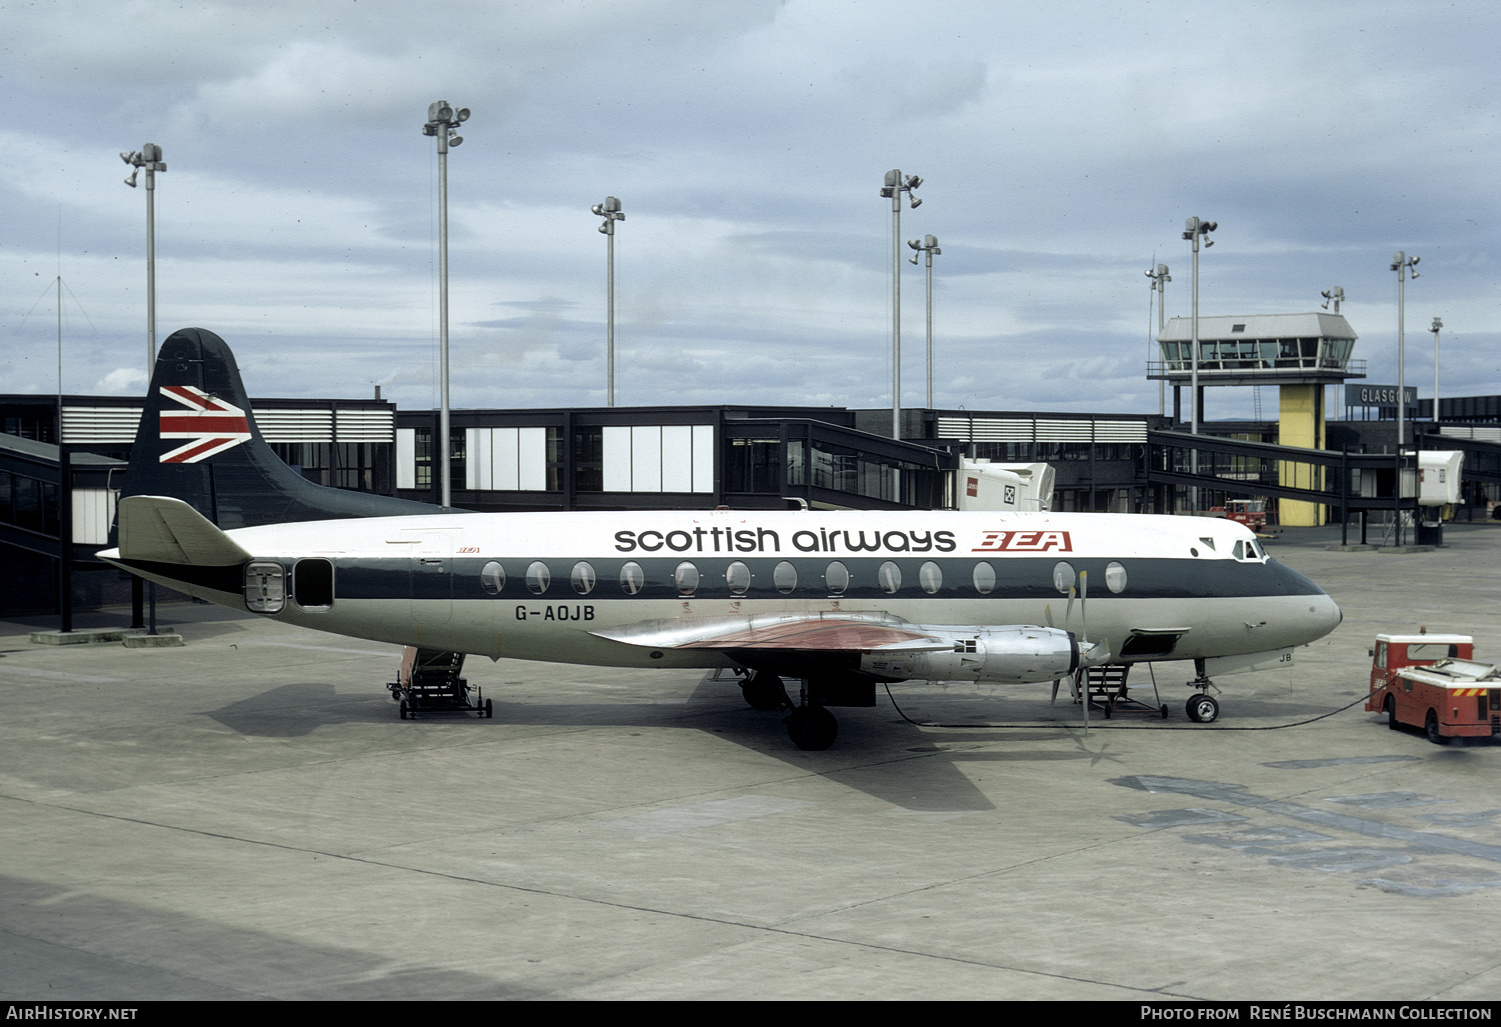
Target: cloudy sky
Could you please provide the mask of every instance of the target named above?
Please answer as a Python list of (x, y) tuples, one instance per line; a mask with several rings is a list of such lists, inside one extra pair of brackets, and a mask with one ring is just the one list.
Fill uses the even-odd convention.
[[(1396, 249), (1420, 255), (1422, 276), (1407, 286), (1407, 382), (1432, 395), (1432, 317), (1444, 319), (1443, 394), (1501, 394), (1501, 292), (1497, 285), (1499, 4), (1416, 0), (899, 3), (882, 0), (539, 0), (422, 5), (384, 0), (0, 2), (0, 141), (7, 156), (0, 204), (0, 393), (58, 389), (56, 277), (64, 279), (63, 390), (139, 394), (145, 379), (145, 200), (117, 153), (159, 143), (169, 167), (156, 188), (159, 336), (188, 324), (213, 329), (233, 345), (254, 396), (368, 396), (376, 383), (405, 408), (437, 405), (437, 156), (421, 129), (429, 102), (445, 98), (474, 111), (450, 160), (452, 399), (457, 408), (604, 404), (606, 244), (589, 207), (615, 194), (628, 214), (616, 237), (618, 402), (890, 405), (892, 213), (878, 192), (887, 169), (922, 175), (921, 208), (902, 212), (902, 240), (935, 234), (935, 405), (997, 410), (1157, 411), (1158, 385), (1147, 381), (1151, 265), (1169, 264), (1168, 315), (1190, 311), (1190, 253), (1179, 233), (1190, 214), (1220, 223), (1200, 266), (1203, 314), (1317, 310), (1321, 290), (1340, 285), (1373, 383), (1396, 381)], [(924, 276), (903, 247), (903, 385), (907, 405), (923, 403)], [(1249, 416), (1252, 390), (1222, 390), (1207, 401), (1207, 417)]]

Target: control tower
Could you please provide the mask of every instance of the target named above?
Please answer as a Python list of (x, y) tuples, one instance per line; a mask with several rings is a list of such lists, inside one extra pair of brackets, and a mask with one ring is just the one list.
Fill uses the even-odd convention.
[[(1365, 377), (1365, 362), (1349, 359), (1357, 336), (1343, 315), (1315, 312), (1234, 316), (1203, 316), (1199, 317), (1198, 404), (1201, 426), (1204, 418), (1203, 389), (1212, 386), (1277, 386), (1281, 389), (1278, 444), (1307, 448), (1325, 448), (1324, 386)], [(1162, 361), (1149, 364), (1148, 378), (1165, 380), (1173, 385), (1175, 421), (1183, 422), (1181, 391), (1191, 385), (1192, 318), (1172, 317), (1158, 336)], [(1281, 500), (1280, 509), (1281, 524), (1307, 527), (1325, 522), (1326, 508), (1308, 502)]]

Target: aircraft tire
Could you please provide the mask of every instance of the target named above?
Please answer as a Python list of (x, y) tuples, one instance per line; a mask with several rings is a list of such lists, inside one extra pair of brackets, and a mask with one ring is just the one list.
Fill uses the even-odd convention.
[(1213, 723), (1219, 716), (1219, 707), (1217, 702), (1213, 697), (1206, 694), (1201, 694), (1193, 697), (1188, 701), (1186, 708), (1187, 714), (1191, 720), (1201, 723)]
[(791, 740), (798, 748), (808, 751), (822, 751), (828, 749), (837, 738), (838, 728), (837, 719), (822, 706), (803, 706), (793, 710), (785, 720)]
[(741, 684), (742, 695), (749, 706), (758, 711), (769, 712), (782, 708), (788, 703), (783, 681), (779, 676), (758, 672)]

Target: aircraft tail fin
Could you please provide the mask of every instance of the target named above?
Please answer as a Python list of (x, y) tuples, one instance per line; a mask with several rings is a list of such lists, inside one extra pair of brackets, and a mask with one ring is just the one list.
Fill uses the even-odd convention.
[(441, 512), (435, 505), (321, 486), (307, 480), (283, 462), (266, 443), (258, 428), (232, 352), (220, 337), (206, 329), (188, 328), (172, 333), (160, 349), (120, 498), (142, 496), (171, 497), (182, 501), (215, 526), (230, 529), (272, 523), (356, 517), (409, 515)]

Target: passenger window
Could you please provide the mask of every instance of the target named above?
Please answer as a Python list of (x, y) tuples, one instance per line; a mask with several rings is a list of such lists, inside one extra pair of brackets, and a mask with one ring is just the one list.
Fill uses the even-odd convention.
[(620, 586), (623, 592), (629, 595), (636, 595), (644, 588), (644, 572), (641, 566), (634, 562), (628, 562), (622, 566), (619, 578)]
[(528, 566), (525, 577), (528, 589), (534, 594), (541, 595), (545, 593), (550, 585), (550, 571), (547, 565), (541, 561), (536, 561)]
[(980, 562), (975, 565), (972, 577), (975, 590), (981, 594), (988, 595), (993, 591), (996, 583), (996, 575), (993, 567), (988, 562)]
[(942, 571), (936, 563), (930, 561), (923, 563), (919, 571), (919, 583), (924, 592), (931, 595), (939, 592), (942, 587)]
[(827, 565), (825, 572), (825, 582), (827, 590), (834, 595), (840, 595), (848, 588), (850, 581), (850, 575), (847, 567), (842, 562), (834, 561)]
[(1075, 587), (1076, 579), (1075, 571), (1068, 562), (1060, 561), (1055, 566), (1053, 572), (1053, 583), (1056, 590), (1062, 594), (1066, 595)]
[(1120, 594), (1127, 586), (1127, 573), (1125, 568), (1120, 562), (1112, 561), (1106, 566), (1105, 577), (1107, 588), (1113, 593)]
[(902, 577), (900, 569), (895, 563), (889, 561), (882, 564), (878, 571), (878, 582), (882, 590), (889, 594), (894, 594), (901, 589)]
[(726, 583), (732, 595), (743, 596), (749, 589), (752, 578), (751, 571), (745, 563), (737, 561), (730, 564), (726, 571)]
[(480, 575), (483, 588), (489, 595), (498, 595), (503, 589), (506, 582), (506, 575), (503, 567), (499, 562), (489, 561), (483, 568)]
[(581, 561), (574, 565), (571, 575), (571, 583), (575, 592), (581, 595), (588, 595), (594, 588), (596, 581), (596, 574), (591, 564)]
[(691, 595), (695, 592), (699, 582), (699, 573), (696, 567), (692, 562), (684, 561), (677, 566), (674, 573), (674, 581), (679, 594), (685, 596)]
[(781, 594), (790, 594), (796, 589), (798, 575), (795, 568), (790, 562), (780, 561), (774, 569), (773, 580), (775, 586)]

